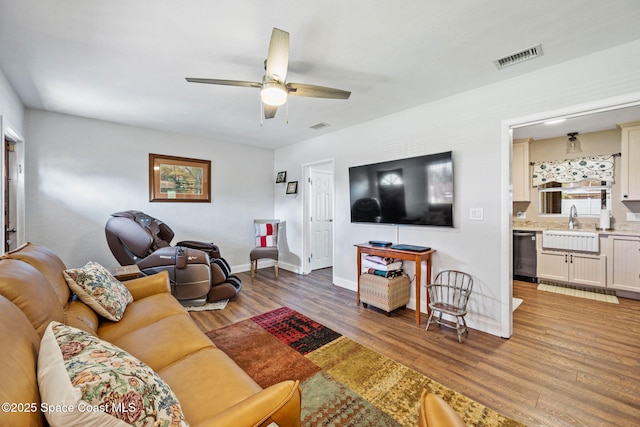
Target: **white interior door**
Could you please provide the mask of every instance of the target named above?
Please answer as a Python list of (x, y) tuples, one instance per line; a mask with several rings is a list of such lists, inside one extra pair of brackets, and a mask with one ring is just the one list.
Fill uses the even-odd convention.
[(310, 259), (310, 266), (312, 270), (331, 267), (333, 263), (333, 205), (334, 193), (333, 173), (329, 171), (311, 169), (310, 172), (310, 218), (310, 246), (311, 250)]

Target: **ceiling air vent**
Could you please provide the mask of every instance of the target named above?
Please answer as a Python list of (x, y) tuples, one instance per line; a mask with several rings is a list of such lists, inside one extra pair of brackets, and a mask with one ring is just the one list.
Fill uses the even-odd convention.
[(498, 69), (502, 69), (512, 65), (526, 61), (542, 55), (543, 54), (541, 44), (536, 45), (536, 46), (520, 51), (499, 59), (493, 61)]
[(309, 127), (312, 129), (318, 130), (329, 126), (331, 126), (327, 123), (321, 122), (311, 126)]

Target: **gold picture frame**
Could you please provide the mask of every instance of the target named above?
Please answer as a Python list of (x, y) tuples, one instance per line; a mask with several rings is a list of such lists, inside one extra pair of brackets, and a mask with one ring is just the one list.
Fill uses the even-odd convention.
[(149, 153), (149, 202), (211, 202), (211, 161)]

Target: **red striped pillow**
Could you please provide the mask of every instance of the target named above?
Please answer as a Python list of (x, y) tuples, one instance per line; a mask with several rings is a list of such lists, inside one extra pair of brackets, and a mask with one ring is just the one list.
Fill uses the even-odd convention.
[(278, 223), (256, 223), (255, 226), (256, 242), (256, 246), (265, 247), (277, 246)]

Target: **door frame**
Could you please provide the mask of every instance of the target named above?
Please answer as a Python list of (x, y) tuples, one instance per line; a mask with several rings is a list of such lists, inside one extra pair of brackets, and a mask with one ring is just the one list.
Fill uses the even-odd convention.
[[(17, 229), (16, 238), (16, 242), (18, 246), (22, 244), (26, 241), (26, 233), (25, 229), (26, 223), (25, 200), (24, 165), (25, 156), (24, 141), (21, 135), (12, 128), (4, 116), (0, 114), (0, 140), (4, 146), (6, 140), (14, 144), (16, 157), (15, 158), (18, 173), (17, 194), (15, 195), (16, 205), (16, 209), (15, 228)], [(0, 185), (0, 202), (4, 209), (6, 189), (6, 183), (3, 176)], [(5, 160), (5, 151), (3, 145), (0, 155), (0, 163), (4, 170)], [(1, 230), (6, 230), (5, 217), (4, 213), (0, 222)], [(0, 253), (4, 253), (4, 244), (1, 244)]]
[(513, 205), (512, 188), (512, 157), (513, 129), (533, 125), (560, 118), (572, 118), (607, 111), (640, 105), (640, 92), (633, 92), (625, 95), (597, 100), (586, 103), (574, 105), (559, 109), (547, 111), (510, 119), (502, 120), (501, 129), (501, 197), (501, 242), (500, 257), (501, 261), (500, 290), (501, 311), (500, 322), (501, 337), (508, 338), (513, 334), (513, 312), (512, 308), (513, 296), (513, 253), (512, 230)]
[[(302, 164), (302, 172), (304, 187), (304, 191), (302, 191), (303, 213), (302, 227), (303, 241), (302, 274), (308, 274), (312, 272), (310, 259), (311, 251), (311, 234), (310, 211), (309, 205), (310, 199), (309, 183), (311, 170), (321, 165), (327, 165), (331, 166), (327, 170), (331, 171), (333, 175), (333, 197), (332, 208), (333, 210), (332, 217), (335, 218), (335, 190), (336, 186), (335, 171), (335, 159), (332, 158), (308, 163)], [(335, 221), (334, 221), (332, 233), (333, 256), (332, 265), (335, 265)]]

